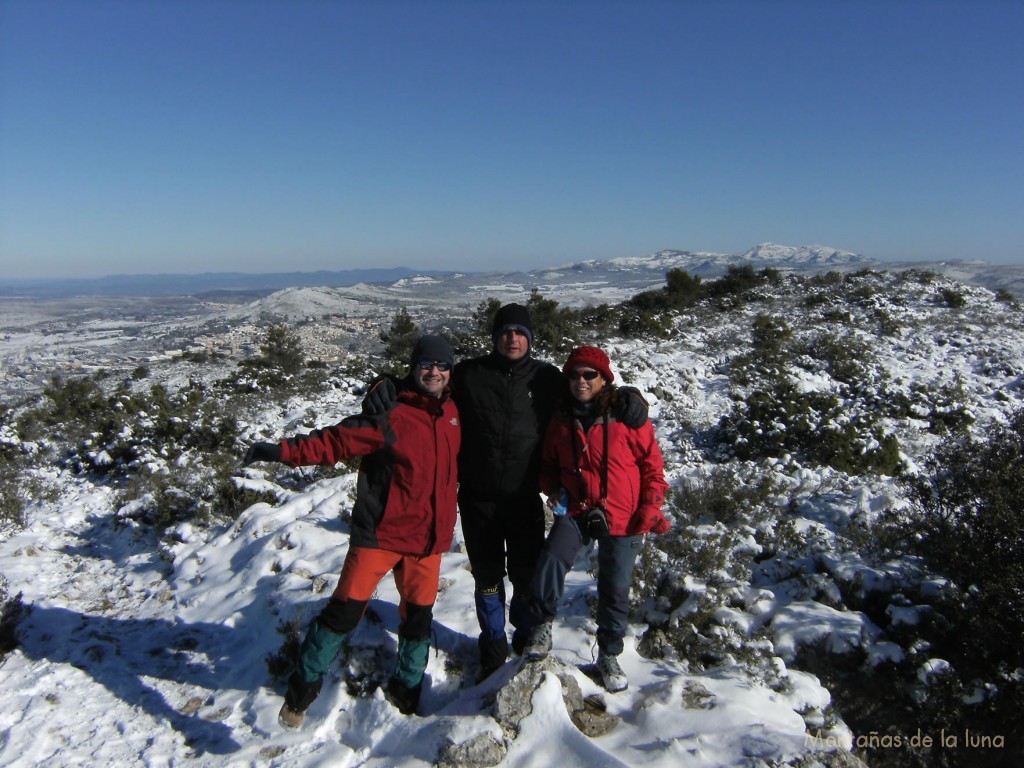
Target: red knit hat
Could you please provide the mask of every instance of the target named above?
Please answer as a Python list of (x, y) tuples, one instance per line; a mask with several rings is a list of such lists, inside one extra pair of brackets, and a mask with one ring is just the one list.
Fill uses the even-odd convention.
[(614, 381), (614, 375), (611, 370), (609, 357), (599, 348), (592, 346), (581, 346), (572, 350), (567, 361), (563, 367), (563, 373), (567, 375), (575, 368), (583, 366), (595, 369), (610, 383)]

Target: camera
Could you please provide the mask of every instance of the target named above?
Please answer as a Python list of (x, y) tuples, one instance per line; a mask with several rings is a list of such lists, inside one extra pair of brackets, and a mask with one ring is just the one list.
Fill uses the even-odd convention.
[(609, 535), (609, 530), (606, 512), (602, 507), (594, 507), (583, 513), (581, 517), (581, 527), (590, 539), (599, 540)]

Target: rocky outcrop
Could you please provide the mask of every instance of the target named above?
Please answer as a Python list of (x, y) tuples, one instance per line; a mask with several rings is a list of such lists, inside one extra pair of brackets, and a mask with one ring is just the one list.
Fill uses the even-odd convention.
[(584, 696), (578, 682), (565, 665), (551, 657), (539, 661), (526, 664), (511, 680), (498, 691), (495, 699), (493, 716), (502, 729), (504, 736), (500, 741), (489, 733), (482, 733), (464, 743), (447, 745), (441, 752), (436, 763), (440, 768), (488, 768), (502, 762), (510, 745), (518, 735), (522, 721), (533, 712), (533, 699), (547, 672), (556, 675), (561, 685), (563, 702), (571, 720), (581, 732), (590, 737), (602, 736), (615, 728), (620, 720), (607, 712), (601, 695)]

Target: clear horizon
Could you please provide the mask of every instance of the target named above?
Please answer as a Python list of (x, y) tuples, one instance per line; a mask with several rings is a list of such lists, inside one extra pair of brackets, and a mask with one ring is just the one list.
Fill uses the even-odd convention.
[(186, 0), (139, 3), (6, 0), (0, 7), (0, 252), (7, 279), (83, 278), (143, 274), (316, 272), (403, 266), (416, 270), (516, 271), (674, 250), (740, 253), (761, 242), (828, 246), (885, 261), (979, 260), (1024, 265), (1024, 90), (1018, 85), (1024, 69), (1024, 4), (998, 1), (818, 2), (811, 0), (691, 2), (357, 2)]

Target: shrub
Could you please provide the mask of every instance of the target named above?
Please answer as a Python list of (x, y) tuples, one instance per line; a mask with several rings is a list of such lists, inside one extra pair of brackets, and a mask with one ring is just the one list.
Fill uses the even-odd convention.
[(560, 308), (557, 301), (545, 298), (534, 288), (526, 305), (530, 313), (534, 345), (538, 349), (549, 353), (566, 352), (579, 343), (580, 329), (576, 315), (571, 309)]
[(698, 668), (741, 663), (760, 677), (769, 675), (771, 644), (751, 634), (747, 628), (731, 624), (727, 617), (737, 609), (743, 609), (753, 558), (758, 554), (750, 541), (761, 531), (778, 529), (779, 510), (768, 501), (776, 489), (771, 481), (754, 474), (746, 478), (733, 468), (722, 466), (674, 488), (668, 500), (675, 524), (668, 533), (653, 539), (653, 545), (643, 549), (635, 571), (633, 590), (634, 608), (641, 609), (650, 627), (640, 645), (647, 655), (664, 655), (666, 646), (671, 646), (676, 655)]
[(618, 329), (621, 334), (628, 338), (668, 338), (671, 334), (672, 327), (671, 318), (667, 313), (663, 313), (641, 310), (642, 311), (624, 312), (620, 320)]
[[(300, 336), (285, 325), (270, 325), (260, 346), (260, 354), (239, 363), (241, 369), (254, 376), (256, 386), (271, 389), (283, 389), (293, 384), (295, 378), (305, 366), (305, 357)], [(238, 385), (243, 391), (249, 387), (247, 382), (243, 381)]]
[(406, 308), (402, 307), (394, 316), (388, 330), (380, 332), (380, 339), (384, 344), (384, 354), (387, 370), (396, 373), (400, 372), (404, 373), (408, 367), (411, 354), (414, 347), (421, 334), (421, 330), (412, 319)]
[[(1024, 696), (1020, 670), (1024, 662), (1020, 639), (1024, 632), (1024, 571), (1019, 554), (1024, 550), (1024, 512), (1018, 502), (1024, 492), (1024, 412), (1018, 412), (1005, 424), (994, 424), (979, 439), (962, 434), (936, 451), (920, 476), (903, 480), (911, 505), (885, 513), (874, 530), (879, 557), (890, 563), (894, 557), (912, 558), (925, 566), (891, 601), (912, 598), (925, 610), (918, 625), (888, 629), (906, 651), (905, 660), (881, 665), (845, 665), (829, 654), (801, 654), (800, 667), (817, 674), (832, 693), (845, 721), (855, 733), (865, 733), (883, 723), (893, 732), (955, 733), (963, 740), (965, 732), (1003, 736), (1004, 747), (969, 750), (961, 739), (957, 750), (867, 749), (864, 755), (876, 766), (1017, 766), (1024, 757), (1024, 743), (1016, 738)], [(924, 663), (941, 658), (949, 665), (925, 682), (920, 678)], [(926, 580), (931, 585), (944, 582), (948, 585), (939, 591), (921, 589)]]
[(691, 305), (702, 297), (703, 289), (701, 277), (692, 275), (680, 268), (673, 268), (666, 273), (666, 291), (672, 298), (676, 307)]
[(949, 288), (943, 288), (940, 292), (940, 296), (941, 300), (947, 307), (955, 309), (964, 308), (967, 304), (967, 300), (965, 295), (962, 291)]
[(752, 339), (755, 359), (762, 364), (778, 360), (784, 351), (786, 343), (793, 337), (793, 331), (785, 319), (765, 314), (759, 314), (755, 319), (753, 326)]
[(802, 352), (812, 358), (823, 362), (829, 375), (837, 381), (857, 387), (864, 385), (870, 379), (868, 367), (874, 356), (867, 344), (849, 335), (841, 337), (826, 331), (815, 334), (800, 346)]
[(20, 479), (20, 468), (15, 460), (0, 455), (0, 526), (11, 524), (20, 528), (25, 522), (25, 504)]
[(1024, 511), (1019, 500), (1024, 497), (1024, 411), (1018, 411), (1007, 425), (992, 425), (980, 441), (966, 437), (943, 445), (929, 463), (927, 474), (906, 482), (915, 507), (897, 521), (905, 532), (904, 541), (909, 550), (924, 557), (934, 571), (951, 579), (959, 589), (952, 606), (962, 627), (972, 628), (963, 634), (963, 662), (991, 667), (1002, 663), (1014, 668), (1024, 665), (1024, 652), (1019, 641), (1024, 632)]
[(779, 380), (770, 388), (756, 388), (735, 405), (732, 412), (723, 417), (719, 425), (720, 441), (731, 448), (738, 458), (752, 460), (793, 454), (806, 461), (827, 465), (844, 472), (855, 474), (871, 471), (894, 476), (901, 470), (900, 447), (895, 435), (884, 433), (879, 423), (879, 414), (871, 409), (853, 409), (829, 392), (801, 392), (789, 381)]

